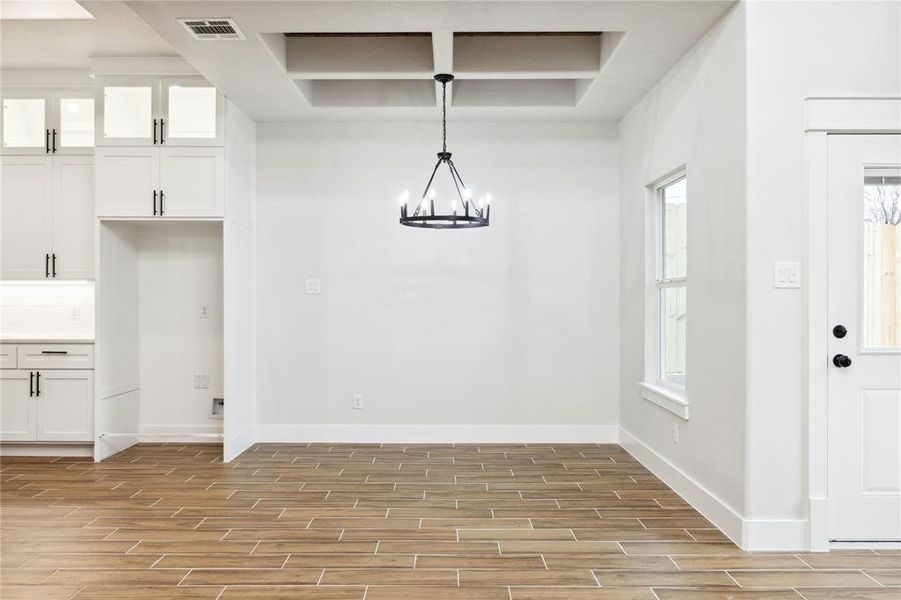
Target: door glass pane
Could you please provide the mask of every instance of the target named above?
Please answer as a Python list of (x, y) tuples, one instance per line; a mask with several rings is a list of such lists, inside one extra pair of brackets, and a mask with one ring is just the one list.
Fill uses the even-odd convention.
[(45, 103), (43, 99), (3, 99), (3, 139), (4, 147), (10, 148), (33, 147), (44, 147), (46, 126), (45, 121)]
[(166, 127), (166, 138), (216, 138), (216, 89), (212, 87), (192, 87), (170, 86), (168, 93), (168, 121)]
[(60, 102), (60, 147), (90, 147), (94, 145), (94, 100), (82, 98), (62, 98)]
[(686, 277), (687, 247), (687, 180), (683, 178), (662, 189), (663, 201), (662, 231), (663, 241), (662, 274), (664, 280)]
[(684, 385), (686, 368), (686, 287), (667, 287), (661, 289), (661, 361), (661, 377), (664, 381)]
[(104, 87), (104, 109), (103, 113), (104, 137), (109, 138), (150, 138), (152, 134), (152, 87)]
[(901, 349), (901, 168), (874, 168), (865, 170), (864, 184), (863, 255), (863, 298), (864, 334), (863, 347), (871, 349)]

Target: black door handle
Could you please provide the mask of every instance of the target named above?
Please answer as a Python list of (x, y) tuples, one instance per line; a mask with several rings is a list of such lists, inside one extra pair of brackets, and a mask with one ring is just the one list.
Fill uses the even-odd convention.
[(153, 215), (156, 216), (157, 214), (157, 190), (153, 190)]
[(157, 119), (153, 119), (153, 144), (155, 145), (158, 143), (157, 138), (157, 126), (158, 122)]
[(45, 129), (45, 151), (46, 153), (50, 153), (50, 131), (49, 129)]
[(53, 129), (52, 130), (52, 152), (55, 153), (57, 152), (57, 148), (56, 143), (57, 132), (55, 128)]
[(165, 121), (161, 117), (160, 122), (160, 145), (164, 144), (165, 139), (164, 137), (164, 133)]
[(50, 259), (49, 254), (45, 254), (45, 278), (49, 278), (50, 274), (49, 265), (49, 261)]
[(845, 355), (841, 354), (837, 354), (833, 357), (832, 361), (835, 366), (841, 368), (846, 368), (851, 366), (852, 362), (851, 358)]
[(34, 396), (34, 372), (30, 372), (29, 374), (30, 378), (30, 389), (29, 396), (32, 397)]
[(159, 213), (161, 217), (164, 213), (164, 194), (163, 190), (159, 190)]
[(52, 277), (55, 278), (57, 274), (56, 265), (56, 257), (55, 253), (53, 254), (52, 255)]
[(35, 380), (36, 384), (36, 396), (39, 397), (41, 392), (40, 387), (40, 373), (39, 370), (36, 374)]

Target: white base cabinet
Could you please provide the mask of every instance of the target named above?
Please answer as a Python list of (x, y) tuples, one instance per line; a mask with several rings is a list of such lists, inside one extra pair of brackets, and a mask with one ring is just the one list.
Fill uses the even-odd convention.
[[(92, 345), (19, 345), (15, 354), (9, 351), (13, 346), (4, 345), (5, 356), (17, 356), (16, 361), (9, 357), (4, 363), (8, 368), (0, 369), (0, 442), (93, 442), (94, 416), (94, 378)], [(40, 356), (47, 358), (44, 366), (30, 364)]]
[(98, 147), (96, 151), (96, 180), (97, 184), (96, 211), (98, 217), (215, 218), (224, 216), (225, 151), (221, 147)]
[(54, 278), (87, 279), (93, 277), (94, 229), (93, 215), (94, 193), (94, 157), (82, 155), (39, 156), (1, 156), (2, 172), (0, 189), (0, 279), (35, 279)]

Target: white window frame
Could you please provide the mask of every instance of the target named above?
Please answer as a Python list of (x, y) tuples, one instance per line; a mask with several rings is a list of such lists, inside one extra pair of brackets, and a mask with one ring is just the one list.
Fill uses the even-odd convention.
[(663, 278), (664, 226), (664, 203), (663, 190), (677, 182), (687, 178), (687, 171), (684, 165), (647, 186), (648, 203), (646, 211), (646, 267), (647, 277), (645, 309), (645, 377), (639, 388), (643, 398), (687, 421), (689, 416), (685, 385), (663, 380), (664, 324), (662, 297), (666, 288), (684, 287), (688, 294), (688, 277)]

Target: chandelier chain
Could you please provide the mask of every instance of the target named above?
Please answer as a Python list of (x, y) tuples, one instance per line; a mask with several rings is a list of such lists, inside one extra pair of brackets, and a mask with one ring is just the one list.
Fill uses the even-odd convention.
[(447, 150), (447, 146), (446, 142), (447, 138), (446, 131), (446, 86), (446, 82), (442, 82), (442, 120), (443, 142), (442, 148), (445, 153)]

